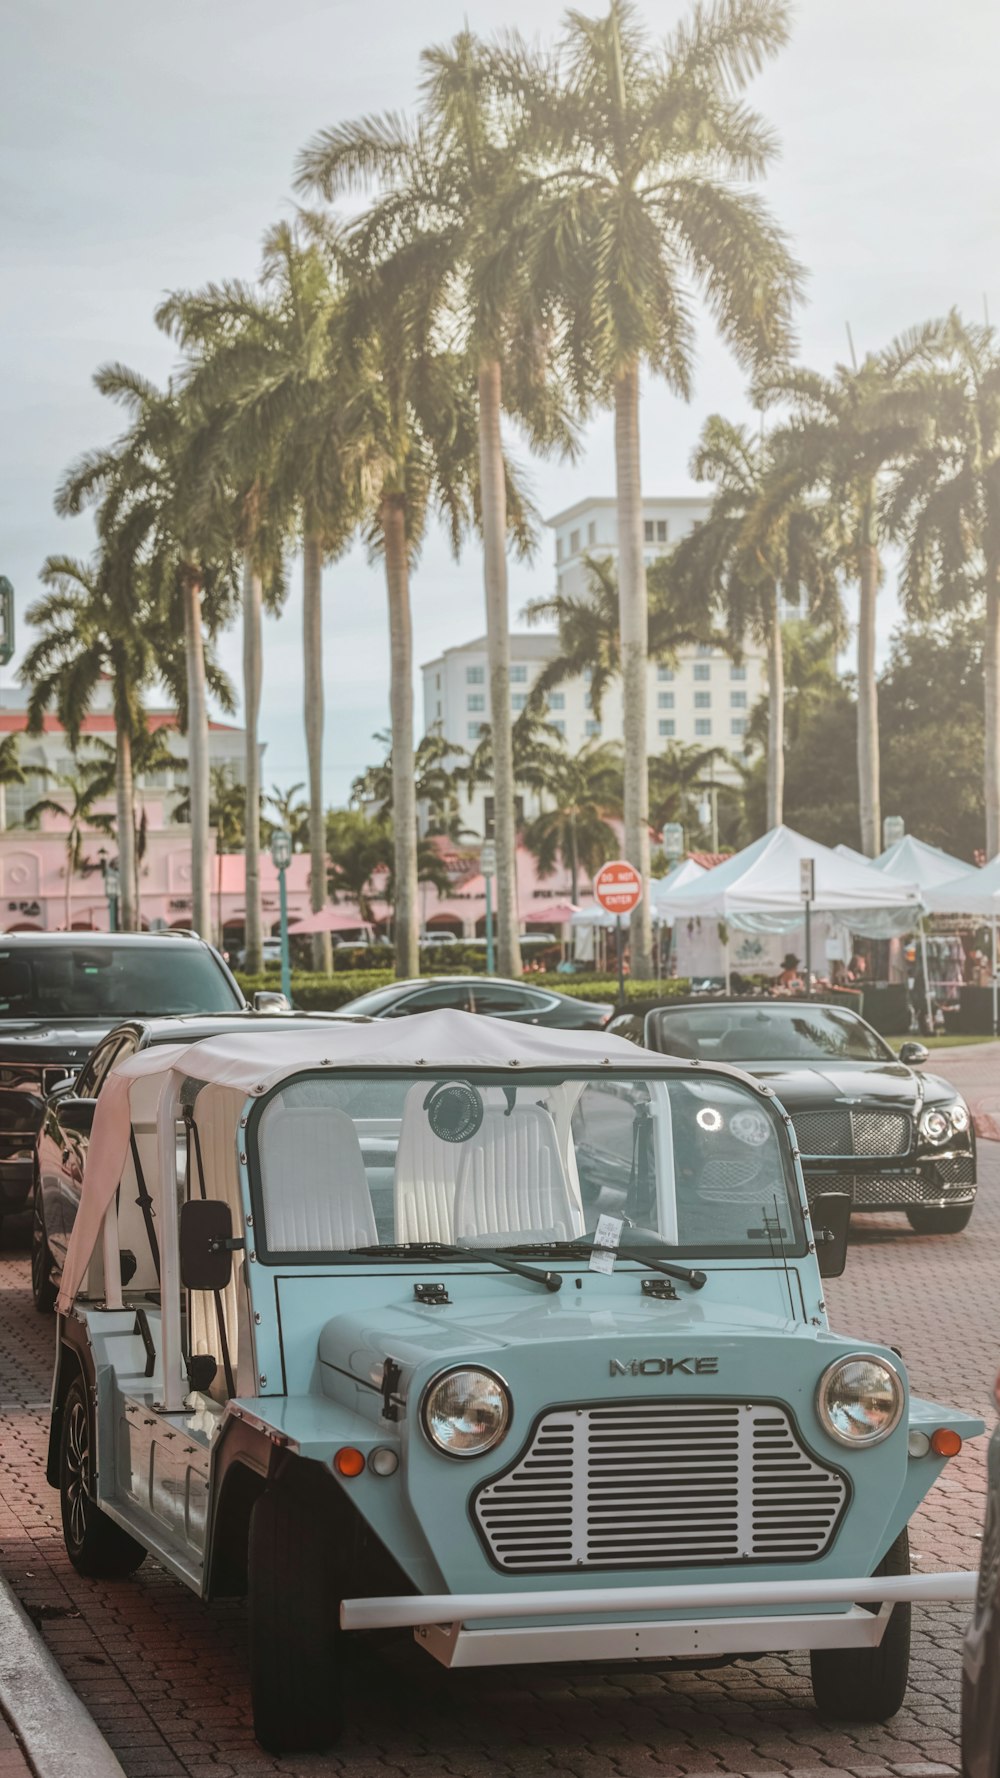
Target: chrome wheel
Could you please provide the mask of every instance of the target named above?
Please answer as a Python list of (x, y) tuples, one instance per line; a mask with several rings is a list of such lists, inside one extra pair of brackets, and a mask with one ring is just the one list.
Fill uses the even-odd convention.
[(65, 1444), (63, 1485), (66, 1510), (66, 1528), (77, 1549), (82, 1546), (86, 1534), (89, 1475), (89, 1429), (85, 1405), (76, 1397), (70, 1405)]

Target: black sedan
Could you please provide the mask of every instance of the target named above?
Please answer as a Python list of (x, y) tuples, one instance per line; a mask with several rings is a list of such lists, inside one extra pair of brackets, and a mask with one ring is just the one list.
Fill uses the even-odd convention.
[[(987, 1499), (977, 1594), (972, 1618), (965, 1637), (963, 1665), (961, 1737), (962, 1772), (965, 1778), (996, 1778), (1000, 1768), (1000, 1564), (1000, 1422), (992, 1433), (987, 1456)], [(1000, 1376), (995, 1387), (995, 1400), (1000, 1410)]]
[(46, 1100), (34, 1146), (33, 1161), (34, 1188), (31, 1257), (32, 1292), (37, 1309), (46, 1314), (54, 1307), (66, 1251), (79, 1204), (85, 1160), (98, 1097), (112, 1066), (150, 1045), (188, 1043), (229, 1032), (274, 1030), (276, 1040), (307, 1025), (342, 1017), (338, 1014), (258, 1014), (245, 1006), (240, 1012), (172, 1018), (135, 1019), (117, 1024), (91, 1052), (75, 1080), (72, 1076), (58, 1084)]
[(670, 1056), (722, 1061), (742, 1068), (770, 1086), (792, 1117), (810, 1199), (821, 1192), (849, 1193), (854, 1212), (903, 1211), (917, 1233), (955, 1233), (967, 1227), (973, 1208), (977, 1182), (975, 1137), (968, 1107), (956, 1089), (940, 1077), (916, 1071), (929, 1054), (922, 1044), (907, 1041), (897, 1055), (872, 1028), (850, 1010), (812, 1000), (753, 1001), (732, 999), (693, 1003), (677, 1001), (654, 1008), (644, 1015), (621, 1014), (608, 1029)]
[(452, 976), (404, 980), (370, 992), (349, 1003), (343, 1011), (379, 1019), (399, 1017), (444, 1007), (540, 1025), (569, 1029), (604, 1030), (613, 1014), (612, 1005), (590, 1002), (525, 982), (486, 976)]

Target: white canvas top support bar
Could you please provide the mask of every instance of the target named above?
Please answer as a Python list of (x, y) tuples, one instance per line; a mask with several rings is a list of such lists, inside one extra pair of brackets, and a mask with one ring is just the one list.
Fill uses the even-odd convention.
[(345, 1631), (537, 1617), (629, 1616), (647, 1612), (704, 1612), (903, 1602), (936, 1603), (968, 1603), (974, 1599), (977, 1582), (976, 1572), (948, 1573), (663, 1587), (598, 1588), (417, 1596), (344, 1600), (339, 1617)]

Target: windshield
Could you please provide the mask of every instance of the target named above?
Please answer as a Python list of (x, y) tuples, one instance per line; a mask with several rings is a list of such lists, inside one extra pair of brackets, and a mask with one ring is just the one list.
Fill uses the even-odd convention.
[(145, 944), (109, 945), (23, 946), (0, 948), (0, 1019), (111, 1020), (137, 1015), (157, 1016), (174, 1014), (232, 1012), (244, 1004), (210, 950), (164, 938)]
[(602, 1213), (623, 1223), (621, 1245), (671, 1253), (770, 1256), (783, 1243), (787, 1252), (805, 1251), (795, 1180), (783, 1125), (772, 1107), (748, 1086), (720, 1078), (535, 1072), (520, 1075), (472, 1073), (297, 1076), (255, 1107), (250, 1130), (250, 1165), (259, 1260), (300, 1261), (397, 1257), (414, 1244), (550, 1250), (591, 1241)]
[(878, 1061), (895, 1058), (877, 1034), (852, 1013), (839, 1008), (807, 1003), (768, 1005), (718, 1003), (713, 1006), (659, 1009), (649, 1014), (647, 1044), (663, 1054), (731, 1063), (796, 1060), (837, 1060)]

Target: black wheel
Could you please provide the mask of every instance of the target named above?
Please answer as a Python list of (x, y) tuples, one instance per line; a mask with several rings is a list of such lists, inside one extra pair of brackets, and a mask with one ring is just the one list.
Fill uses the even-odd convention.
[(83, 1383), (78, 1379), (72, 1383), (64, 1402), (60, 1446), (60, 1505), (65, 1546), (73, 1566), (85, 1577), (111, 1579), (123, 1578), (136, 1571), (146, 1555), (146, 1549), (99, 1509), (90, 1494), (91, 1462), (90, 1427), (87, 1402)]
[(33, 1297), (36, 1309), (42, 1314), (51, 1314), (54, 1310), (58, 1291), (52, 1280), (53, 1258), (48, 1245), (41, 1188), (36, 1177), (33, 1204), (33, 1213), (31, 1247), (31, 1281)]
[(960, 1232), (966, 1228), (971, 1218), (974, 1206), (971, 1202), (965, 1205), (942, 1209), (914, 1208), (907, 1211), (907, 1218), (913, 1230), (919, 1234), (952, 1234)]
[[(880, 1645), (872, 1648), (813, 1650), (810, 1655), (812, 1686), (819, 1715), (836, 1720), (871, 1722), (886, 1721), (901, 1708), (907, 1689), (910, 1654), (911, 1610), (909, 1603), (897, 1604), (892, 1608)], [(901, 1575), (911, 1573), (907, 1530), (902, 1531), (874, 1572), (878, 1575)]]
[(259, 1745), (272, 1754), (322, 1751), (330, 1746), (339, 1734), (343, 1719), (343, 1637), (338, 1623), (339, 1599), (329, 1526), (331, 1516), (328, 1490), (287, 1486), (270, 1487), (255, 1503), (251, 1514), (248, 1580), (249, 1657), (254, 1729)]

